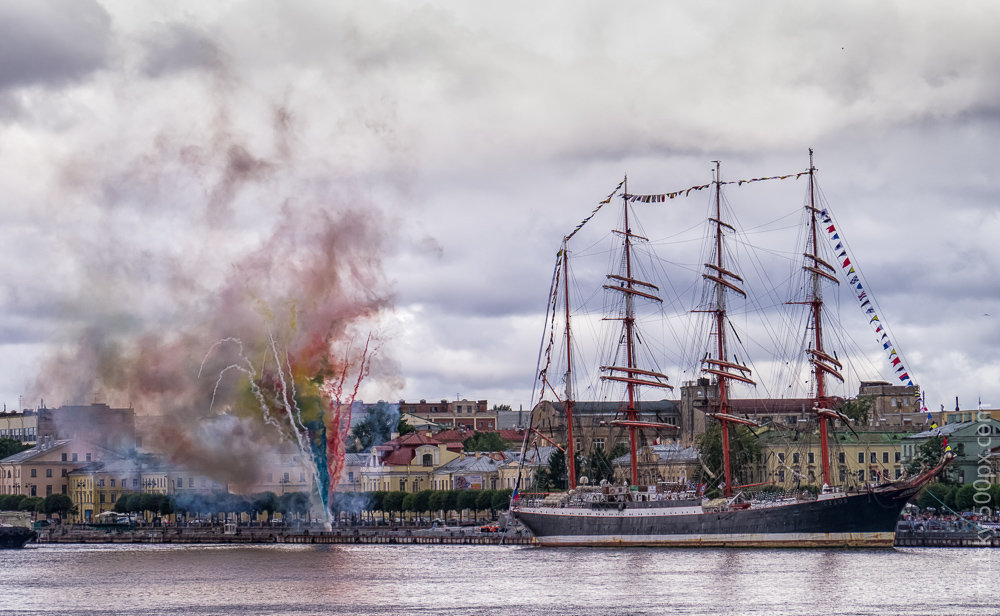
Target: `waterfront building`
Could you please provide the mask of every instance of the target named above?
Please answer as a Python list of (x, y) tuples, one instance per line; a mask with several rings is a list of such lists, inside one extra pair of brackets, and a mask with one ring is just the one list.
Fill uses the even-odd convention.
[(521, 452), (520, 448), (504, 451), (506, 462), (498, 471), (498, 489), (513, 489), (518, 485), (517, 480), (519, 472), (521, 476), (520, 491), (525, 492), (535, 484), (535, 479), (540, 468), (548, 468), (551, 455), (558, 449), (554, 446), (541, 444), (533, 442), (526, 448), (523, 465), (520, 464)]
[(117, 454), (81, 439), (56, 439), (46, 436), (34, 447), (0, 460), (0, 494), (20, 494), (43, 497), (53, 494), (69, 494), (68, 473), (81, 466), (97, 461), (115, 457)]
[(462, 451), (461, 441), (443, 441), (428, 432), (417, 431), (404, 435), (372, 448), (375, 458), (370, 466), (360, 469), (361, 481), (365, 491), (393, 491), (416, 492), (427, 489), (433, 489), (433, 471), (438, 467), (458, 457)]
[[(831, 436), (829, 449), (831, 476), (835, 486), (877, 484), (901, 478), (905, 472), (906, 461), (903, 452), (903, 444), (908, 436), (907, 432), (877, 431), (853, 431), (841, 429)], [(752, 479), (788, 489), (795, 489), (808, 485), (821, 487), (822, 479), (821, 447), (818, 433), (811, 429), (793, 434), (764, 431), (757, 440), (761, 453), (760, 468)]]
[(994, 473), (984, 477), (980, 471), (981, 460), (988, 459), (994, 448), (1000, 446), (1000, 421), (989, 417), (983, 417), (982, 421), (971, 421), (947, 424), (906, 437), (903, 447), (903, 462), (908, 463), (918, 455), (919, 447), (930, 438), (939, 437), (946, 439), (956, 457), (945, 470), (946, 475), (961, 484), (971, 484), (981, 477), (992, 483), (997, 483), (997, 477)]
[[(687, 447), (680, 443), (673, 443), (646, 445), (637, 452), (640, 485), (655, 485), (659, 483), (686, 484), (693, 482), (698, 475), (700, 464), (698, 451), (693, 447)], [(627, 454), (613, 460), (615, 482), (620, 484), (631, 480), (631, 455)]]
[(430, 489), (443, 490), (493, 490), (502, 488), (501, 472), (508, 464), (508, 460), (504, 452), (470, 452), (460, 454), (455, 458), (433, 470)]

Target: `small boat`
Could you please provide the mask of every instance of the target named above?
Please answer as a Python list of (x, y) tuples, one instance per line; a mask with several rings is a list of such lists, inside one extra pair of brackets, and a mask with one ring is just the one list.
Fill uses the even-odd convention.
[(37, 539), (38, 534), (35, 530), (21, 526), (4, 525), (0, 527), (0, 549), (17, 549), (22, 548), (29, 542)]

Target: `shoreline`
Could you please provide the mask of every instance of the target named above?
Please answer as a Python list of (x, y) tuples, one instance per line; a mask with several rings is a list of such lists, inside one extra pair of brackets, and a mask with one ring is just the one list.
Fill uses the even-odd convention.
[[(343, 529), (331, 531), (276, 531), (264, 529), (243, 529), (228, 533), (211, 529), (154, 529), (119, 530), (88, 530), (42, 531), (34, 544), (247, 544), (383, 544), (414, 545), (508, 545), (528, 546), (536, 545), (534, 538), (526, 534), (481, 533), (477, 531), (420, 529), (396, 530)], [(928, 531), (897, 531), (893, 547), (1000, 548), (1000, 536), (990, 535), (984, 537), (972, 532)]]

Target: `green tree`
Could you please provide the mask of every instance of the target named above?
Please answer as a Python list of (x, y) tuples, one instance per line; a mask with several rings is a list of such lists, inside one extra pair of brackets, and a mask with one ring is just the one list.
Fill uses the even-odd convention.
[[(724, 478), (721, 423), (713, 421), (707, 426), (706, 431), (696, 438), (696, 444), (704, 465), (717, 474), (713, 478), (702, 468), (699, 473), (699, 481), (708, 485), (707, 494), (718, 494), (717, 486), (724, 482)], [(746, 426), (737, 424), (730, 427), (730, 457), (731, 471), (734, 479), (748, 476), (750, 471), (761, 461), (761, 449), (755, 434)]]
[(254, 496), (251, 502), (251, 511), (260, 518), (265, 513), (271, 516), (277, 511), (278, 505), (278, 497), (273, 491), (265, 491)]
[(460, 490), (458, 496), (456, 509), (459, 511), (460, 521), (462, 518), (462, 512), (469, 510), (471, 515), (474, 516), (478, 501), (478, 496), (477, 491), (469, 490)]
[(396, 429), (397, 433), (401, 436), (414, 432), (415, 432), (415, 428), (407, 422), (404, 418), (400, 417), (397, 424)]
[(44, 498), (35, 496), (26, 496), (21, 502), (19, 506), (19, 510), (40, 513), (44, 513)]
[(917, 502), (918, 506), (922, 508), (933, 508), (939, 511), (943, 509), (943, 505), (947, 504), (947, 500), (952, 489), (952, 487), (944, 483), (936, 482), (925, 487), (918, 497)]
[(511, 489), (505, 489), (501, 490), (495, 490), (490, 507), (491, 512), (495, 515), (496, 511), (503, 511), (508, 509), (513, 490)]
[(838, 410), (843, 414), (852, 419), (855, 425), (864, 426), (869, 425), (874, 407), (874, 396), (860, 396), (856, 398), (844, 400)]
[(610, 453), (605, 453), (604, 449), (599, 447), (595, 447), (589, 456), (586, 468), (587, 475), (592, 485), (598, 485), (603, 480), (613, 483), (615, 478), (614, 473), (613, 460), (626, 454), (628, 450), (623, 444), (617, 444)]
[(502, 438), (497, 432), (475, 432), (474, 434), (463, 441), (463, 449), (468, 452), (492, 452), (503, 451), (510, 448), (510, 443)]
[(445, 492), (443, 508), (445, 511), (445, 518), (448, 519), (448, 513), (454, 511), (458, 512), (459, 508), (458, 504), (460, 491), (456, 490), (447, 490)]
[(493, 490), (480, 490), (477, 495), (476, 504), (476, 509), (480, 511), (489, 511), (492, 509), (492, 505), (494, 492)]
[(62, 520), (67, 515), (76, 512), (76, 508), (69, 496), (62, 494), (53, 494), (45, 497), (43, 508), (46, 515), (50, 515), (55, 514), (59, 515)]
[(22, 443), (18, 440), (10, 438), (0, 438), (0, 460), (16, 454), (31, 448), (32, 445)]
[(382, 444), (390, 439), (393, 431), (397, 431), (401, 435), (407, 433), (400, 430), (400, 419), (398, 411), (387, 403), (380, 401), (371, 408), (363, 420), (356, 424), (351, 431), (351, 442), (348, 448), (351, 452), (367, 451), (373, 446)]
[(939, 463), (944, 455), (945, 451), (944, 441), (942, 436), (932, 436), (924, 441), (918, 448), (913, 460), (907, 467), (907, 472), (911, 474), (918, 474), (924, 469), (933, 467)]
[(508, 404), (503, 404), (497, 405), (495, 404), (492, 409), (495, 412), (500, 411), (504, 411), (508, 412), (512, 410), (511, 406)]
[(976, 491), (975, 487), (972, 485), (965, 485), (958, 489), (955, 494), (955, 509), (959, 511), (967, 511), (972, 509), (975, 505), (974, 498)]
[(431, 495), (435, 492), (432, 490), (423, 490), (416, 493), (414, 501), (414, 511), (419, 514), (425, 513), (431, 511), (430, 501)]
[(440, 513), (442, 518), (447, 516), (444, 512), (446, 501), (446, 491), (440, 490), (435, 490), (430, 496), (428, 500), (428, 506), (429, 510), (434, 512), (435, 516)]
[(556, 489), (565, 489), (568, 483), (568, 469), (566, 459), (566, 453), (562, 450), (556, 449), (549, 458), (548, 471), (548, 482), (550, 487)]
[(407, 494), (406, 492), (398, 491), (387, 492), (383, 501), (383, 510), (389, 512), (390, 516), (394, 513), (401, 513), (403, 510), (403, 501)]
[(26, 495), (20, 494), (8, 494), (4, 495), (0, 495), (0, 511), (16, 511), (20, 510), (20, 506)]

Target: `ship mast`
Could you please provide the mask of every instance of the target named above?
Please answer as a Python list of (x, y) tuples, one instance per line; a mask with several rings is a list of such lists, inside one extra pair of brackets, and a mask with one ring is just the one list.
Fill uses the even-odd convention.
[(828, 434), (828, 421), (837, 418), (844, 419), (843, 415), (832, 408), (832, 399), (827, 395), (825, 376), (829, 375), (843, 382), (844, 378), (839, 371), (843, 366), (836, 358), (825, 351), (823, 344), (822, 300), (821, 278), (840, 284), (835, 275), (835, 268), (820, 258), (818, 252), (819, 218), (821, 211), (816, 207), (815, 170), (813, 162), (813, 151), (810, 147), (808, 176), (809, 190), (807, 210), (809, 215), (809, 236), (807, 242), (806, 262), (803, 266), (809, 278), (809, 294), (806, 302), (792, 302), (810, 305), (810, 323), (813, 334), (812, 347), (806, 350), (812, 365), (815, 387), (814, 409), (817, 413), (820, 433), (822, 476), (824, 484), (828, 486), (832, 485), (831, 479)]
[(724, 229), (735, 230), (732, 226), (722, 220), (720, 161), (712, 161), (716, 163), (715, 174), (714, 215), (708, 220), (715, 225), (713, 254), (715, 262), (703, 264), (707, 270), (702, 277), (714, 286), (712, 305), (708, 310), (695, 310), (713, 314), (713, 334), (716, 340), (715, 357), (709, 355), (704, 358), (702, 371), (715, 376), (718, 384), (718, 399), (717, 412), (708, 414), (720, 421), (721, 427), (724, 476), (724, 492), (727, 497), (732, 495), (733, 486), (729, 439), (730, 423), (757, 426), (758, 422), (732, 415), (729, 411), (729, 380), (735, 380), (753, 385), (750, 368), (728, 360), (726, 328), (727, 321), (726, 292), (731, 291), (745, 297), (746, 293), (739, 287), (742, 278), (725, 267), (723, 256)]
[(621, 320), (623, 329), (622, 338), (625, 349), (625, 366), (601, 366), (601, 370), (612, 374), (603, 375), (600, 379), (625, 383), (627, 392), (627, 405), (624, 410), (625, 420), (615, 420), (611, 424), (629, 428), (631, 485), (638, 485), (637, 442), (637, 429), (645, 427), (675, 429), (679, 427), (664, 423), (640, 421), (638, 409), (638, 387), (647, 386), (672, 389), (666, 382), (667, 376), (657, 372), (638, 368), (636, 360), (636, 332), (634, 300), (638, 297), (658, 302), (663, 300), (654, 294), (659, 289), (655, 285), (632, 277), (632, 240), (648, 241), (646, 238), (632, 233), (629, 217), (627, 177), (625, 177), (623, 200), (623, 229), (613, 231), (623, 238), (623, 253), (624, 269), (622, 275), (610, 274), (606, 278), (616, 284), (604, 284), (603, 288), (622, 293), (625, 307), (623, 313), (617, 317), (608, 317), (609, 320)]
[(565, 410), (567, 425), (567, 437), (568, 441), (566, 450), (569, 481), (569, 490), (576, 487), (575, 448), (573, 433), (573, 420), (572, 411), (573, 403), (572, 378), (572, 359), (570, 318), (568, 260), (569, 256), (568, 247), (568, 238), (564, 238), (563, 247), (563, 274), (564, 287), (566, 354), (565, 391)]

